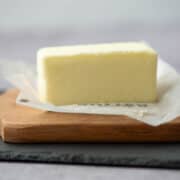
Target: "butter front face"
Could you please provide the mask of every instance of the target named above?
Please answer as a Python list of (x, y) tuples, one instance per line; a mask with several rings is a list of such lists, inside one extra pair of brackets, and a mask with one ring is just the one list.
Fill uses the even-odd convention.
[(111, 44), (99, 44), (95, 45), (73, 46), (49, 48), (41, 49), (38, 53), (38, 81), (39, 97), (42, 102), (49, 103), (56, 105), (81, 104), (96, 103), (108, 103), (131, 102), (154, 102), (157, 98), (156, 76), (157, 66), (157, 54), (153, 49), (142, 43), (113, 43)]

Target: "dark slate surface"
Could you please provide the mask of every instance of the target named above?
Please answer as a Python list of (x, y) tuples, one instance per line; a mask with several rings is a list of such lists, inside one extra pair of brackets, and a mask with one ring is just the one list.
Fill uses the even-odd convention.
[(138, 166), (151, 167), (174, 168), (180, 168), (180, 143), (166, 144), (9, 144), (0, 142), (0, 159), (8, 161), (22, 161), (45, 162), (57, 163), (80, 164), (108, 165)]
[[(71, 30), (61, 29), (57, 30), (31, 31), (30, 30), (21, 32), (0, 32), (0, 59), (4, 58), (10, 61), (16, 59), (20, 59), (31, 62), (35, 62), (35, 56), (37, 48), (52, 45), (59, 45), (81, 43), (108, 42), (117, 41), (140, 40), (145, 40), (152, 44), (153, 47), (158, 50), (159, 54), (179, 71), (180, 71), (180, 25), (153, 26), (149, 25), (141, 25), (137, 26), (131, 25), (118, 25), (111, 27), (104, 27), (97, 29), (87, 29), (81, 30), (75, 29)], [(9, 144), (0, 142), (0, 160), (13, 161), (24, 161), (45, 162), (68, 163), (88, 164), (107, 165), (145, 166), (146, 167), (159, 167), (180, 168), (180, 143), (152, 144)], [(10, 85), (1, 80), (0, 88), (5, 88)]]

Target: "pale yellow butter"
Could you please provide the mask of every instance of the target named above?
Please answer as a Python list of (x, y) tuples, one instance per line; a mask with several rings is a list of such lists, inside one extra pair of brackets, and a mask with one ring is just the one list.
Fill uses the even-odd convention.
[(56, 105), (80, 104), (95, 103), (108, 103), (131, 102), (155, 102), (157, 98), (156, 76), (157, 66), (157, 53), (147, 45), (141, 42), (130, 42), (126, 43), (112, 43), (106, 44), (84, 45), (57, 47), (52, 47), (40, 49), (38, 52), (37, 60), (38, 70), (38, 85), (39, 97), (42, 102), (49, 103)]

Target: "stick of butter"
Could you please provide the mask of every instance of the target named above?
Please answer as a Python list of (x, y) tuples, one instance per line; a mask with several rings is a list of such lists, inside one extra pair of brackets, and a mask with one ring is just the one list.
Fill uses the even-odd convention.
[(149, 46), (141, 42), (127, 42), (125, 43), (113, 43), (105, 44), (85, 45), (81, 45), (57, 47), (52, 47), (40, 49), (37, 56), (39, 97), (42, 102), (49, 103), (56, 105), (82, 104), (95, 103), (143, 102), (155, 102), (157, 98), (156, 76), (157, 66), (157, 53)]

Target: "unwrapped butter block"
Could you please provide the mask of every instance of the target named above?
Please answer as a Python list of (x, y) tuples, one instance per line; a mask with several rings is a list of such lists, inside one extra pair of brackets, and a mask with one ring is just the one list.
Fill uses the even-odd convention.
[(95, 103), (118, 103), (123, 102), (127, 103), (140, 102), (146, 103), (151, 102), (155, 102), (157, 99), (156, 74), (157, 68), (157, 53), (149, 46), (141, 42), (128, 42), (126, 43), (113, 43), (105, 44), (85, 45), (81, 45), (57, 47), (52, 47), (40, 49), (37, 56), (38, 76), (38, 85), (39, 97), (42, 102), (57, 105), (84, 104)]

